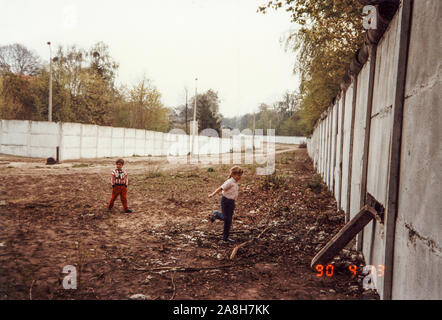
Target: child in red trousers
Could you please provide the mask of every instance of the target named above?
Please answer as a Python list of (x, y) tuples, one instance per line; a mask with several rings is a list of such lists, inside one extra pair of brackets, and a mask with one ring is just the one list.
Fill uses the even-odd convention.
[(127, 194), (128, 178), (127, 172), (121, 168), (124, 166), (124, 160), (119, 158), (116, 162), (116, 169), (112, 171), (111, 179), (112, 191), (112, 195), (109, 203), (107, 207), (109, 211), (113, 209), (114, 202), (119, 195), (126, 214), (127, 213), (131, 213), (133, 211), (128, 208)]

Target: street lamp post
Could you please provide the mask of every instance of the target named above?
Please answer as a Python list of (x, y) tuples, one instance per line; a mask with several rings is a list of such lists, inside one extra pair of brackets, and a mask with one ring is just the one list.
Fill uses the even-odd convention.
[(196, 122), (196, 116), (197, 98), (197, 78), (195, 78), (195, 96), (193, 118), (192, 133), (192, 154), (195, 154), (195, 140)]
[(47, 42), (48, 46), (49, 44), (50, 54), (50, 62), (49, 81), (49, 102), (48, 117), (48, 121), (52, 122), (52, 61), (51, 46), (51, 42)]

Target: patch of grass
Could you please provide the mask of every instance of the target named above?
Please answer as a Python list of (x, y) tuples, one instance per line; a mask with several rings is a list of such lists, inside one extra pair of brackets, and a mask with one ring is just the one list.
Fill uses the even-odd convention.
[(153, 178), (162, 177), (165, 175), (162, 172), (158, 171), (153, 171), (149, 173), (148, 173), (147, 177), (149, 178)]
[(283, 187), (287, 182), (288, 180), (286, 175), (279, 175), (275, 173), (274, 173), (270, 175), (267, 175), (261, 185), (261, 188), (264, 190), (275, 189)]
[(207, 172), (215, 172), (215, 169), (211, 167), (210, 166), (207, 170)]
[(75, 164), (71, 167), (74, 168), (80, 168), (92, 166), (88, 164), (80, 163), (82, 164)]
[(287, 157), (282, 157), (279, 161), (279, 163), (284, 164), (290, 164), (291, 162), (291, 158)]
[(307, 188), (309, 188), (316, 193), (317, 193), (321, 192), (323, 187), (321, 175), (317, 174), (315, 174), (312, 179), (307, 185)]

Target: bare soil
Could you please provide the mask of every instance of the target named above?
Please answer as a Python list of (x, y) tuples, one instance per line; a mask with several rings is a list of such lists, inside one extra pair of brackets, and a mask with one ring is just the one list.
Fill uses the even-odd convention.
[[(230, 259), (235, 244), (226, 244), (221, 241), (223, 226), (222, 221), (208, 222), (209, 213), (219, 208), (219, 197), (208, 200), (207, 195), (218, 187), (227, 177), (231, 165), (210, 165), (170, 164), (165, 157), (127, 157), (125, 168), (129, 175), (128, 200), (133, 213), (125, 214), (118, 198), (112, 212), (108, 212), (106, 206), (111, 194), (109, 179), (114, 166), (114, 158), (70, 161), (50, 166), (45, 165), (45, 160), (0, 155), (0, 166), (3, 176), (0, 182), (0, 299), (127, 299), (138, 293), (151, 300), (186, 299), (212, 300), (219, 299), (285, 299), (378, 299), (377, 293), (362, 290), (362, 274), (353, 275), (348, 268), (352, 264), (362, 271), (363, 259), (353, 249), (353, 242), (334, 260), (322, 276), (310, 267), (311, 258), (344, 226), (344, 213), (336, 211), (336, 203), (325, 186), (319, 183), (305, 149), (277, 148), (276, 173), (270, 176), (256, 176), (256, 165), (243, 165), (246, 171), (240, 182), (240, 193), (234, 215), (231, 238), (238, 244), (251, 240), (248, 244), (238, 249), (234, 258)], [(73, 265), (77, 271), (77, 290), (63, 289), (63, 267)]]

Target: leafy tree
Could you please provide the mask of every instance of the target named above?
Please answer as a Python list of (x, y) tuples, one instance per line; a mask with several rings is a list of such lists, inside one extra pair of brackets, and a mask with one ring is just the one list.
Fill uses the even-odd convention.
[[(59, 93), (63, 95), (61, 101), (70, 105), (72, 111), (76, 116), (75, 121), (86, 123), (105, 125), (111, 125), (114, 112), (116, 97), (118, 94), (114, 84), (115, 76), (118, 65), (110, 56), (107, 46), (102, 43), (97, 43), (88, 51), (72, 46), (65, 49), (58, 47), (57, 56), (54, 60), (53, 72), (54, 82), (65, 90)], [(59, 109), (63, 109), (62, 105), (57, 106), (54, 102), (54, 106)], [(66, 119), (59, 119), (65, 122)]]
[[(181, 105), (177, 107), (173, 110), (173, 118), (174, 126), (182, 129), (189, 134), (189, 127), (190, 127), (189, 123), (193, 118), (193, 108), (192, 106), (188, 104), (187, 109), (187, 118), (186, 115), (186, 105)], [(186, 127), (186, 118), (188, 123)]]
[(300, 95), (296, 92), (285, 92), (281, 100), (276, 101), (270, 105), (269, 104), (261, 103), (258, 107), (258, 111), (254, 113), (249, 113), (240, 117), (228, 118), (224, 118), (222, 121), (223, 126), (228, 126), (232, 128), (237, 128), (241, 130), (247, 129), (263, 129), (264, 131), (270, 128), (275, 129), (275, 133), (278, 135), (295, 136), (304, 135), (306, 128), (300, 116), (301, 112), (299, 105), (300, 101)]
[(161, 94), (153, 85), (149, 79), (144, 78), (130, 90), (128, 101), (130, 112), (130, 126), (135, 128), (167, 132), (170, 126), (169, 119), (170, 114), (168, 109), (164, 107), (161, 101)]
[(300, 74), (301, 78), (300, 93), (301, 121), (307, 132), (311, 132), (314, 123), (339, 90), (339, 85), (350, 60), (357, 49), (363, 42), (362, 11), (362, 4), (356, 0), (270, 0), (266, 5), (258, 7), (258, 11), (265, 13), (271, 8), (277, 10), (284, 7), (286, 11), (291, 12), (291, 22), (296, 23), (300, 26), (299, 30), (289, 35), (286, 39), (286, 48), (294, 50), (298, 55), (298, 62), (294, 67), (294, 71)]
[[(58, 47), (53, 62), (53, 79), (52, 83), (53, 121), (76, 122), (104, 125), (122, 126), (168, 132), (170, 125), (171, 111), (163, 106), (160, 92), (154, 87), (149, 79), (144, 78), (137, 84), (128, 90), (124, 85), (117, 87), (115, 81), (119, 65), (111, 56), (107, 45), (99, 41), (88, 50), (73, 46), (65, 47)], [(49, 65), (37, 65), (40, 59), (23, 46), (17, 44), (8, 46), (0, 47), (0, 116), (4, 119), (15, 119), (48, 120)], [(12, 55), (19, 48), (22, 55)], [(34, 69), (30, 66), (40, 66)]]
[(32, 118), (35, 116), (34, 101), (31, 89), (31, 81), (30, 77), (22, 74), (15, 74), (11, 72), (5, 72), (2, 78), (2, 89), (1, 93), (4, 102), (7, 108), (2, 109), (1, 118), (11, 118), (22, 119)]
[[(220, 135), (221, 123), (221, 116), (219, 113), (219, 100), (217, 92), (216, 92), (211, 89), (209, 89), (206, 93), (197, 95), (197, 106), (196, 108), (198, 125), (199, 131), (209, 128), (216, 130)], [(195, 97), (192, 97), (190, 105), (194, 106), (195, 101)]]

